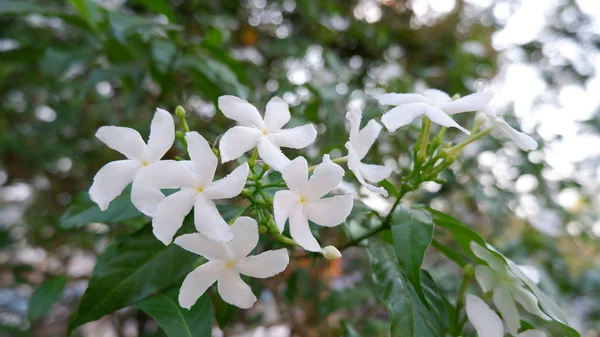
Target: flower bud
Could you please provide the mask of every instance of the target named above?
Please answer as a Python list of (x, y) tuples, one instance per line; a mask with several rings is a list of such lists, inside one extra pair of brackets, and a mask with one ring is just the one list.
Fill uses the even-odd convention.
[(462, 269), (463, 275), (470, 277), (474, 275), (474, 269), (472, 265), (468, 264), (466, 264)]
[(267, 227), (263, 225), (262, 225), (260, 226), (259, 227), (259, 234), (263, 234), (267, 232)]
[(486, 123), (487, 122), (487, 118), (486, 114), (482, 113), (478, 113), (475, 117), (475, 122), (480, 125), (482, 125)]
[(342, 256), (341, 252), (335, 247), (330, 245), (331, 246), (327, 246), (322, 249), (321, 253), (325, 258), (329, 260), (333, 260), (341, 258)]
[(175, 114), (180, 118), (185, 118), (185, 113), (186, 115), (185, 109), (180, 105), (176, 107)]

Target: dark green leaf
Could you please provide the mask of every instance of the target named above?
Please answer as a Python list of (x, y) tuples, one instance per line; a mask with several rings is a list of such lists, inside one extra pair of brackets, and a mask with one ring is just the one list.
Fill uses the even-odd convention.
[(61, 13), (61, 10), (58, 8), (26, 2), (27, 1), (15, 0), (0, 0), (0, 14), (27, 14), (31, 13), (48, 14), (56, 14)]
[(390, 195), (397, 198), (399, 195), (399, 193), (395, 186), (389, 180), (385, 179), (380, 182), (379, 181), (380, 186), (384, 188)]
[(221, 296), (213, 296), (212, 299), (215, 316), (217, 323), (221, 329), (224, 329), (228, 324), (235, 316), (237, 312), (237, 307), (233, 306), (226, 302), (222, 300)]
[(380, 240), (370, 239), (368, 243), (369, 256), (372, 267), (373, 286), (378, 300), (387, 307), (391, 323), (390, 334), (395, 337), (444, 337), (446, 329), (437, 312), (430, 309), (423, 303), (408, 279), (402, 272), (392, 246)]
[(175, 19), (175, 15), (170, 7), (169, 3), (164, 0), (132, 0), (132, 2), (140, 4), (146, 7), (150, 10), (156, 13), (160, 14), (164, 14), (171, 22)]
[(209, 297), (205, 294), (199, 298), (190, 310), (185, 309), (180, 307), (178, 303), (178, 290), (174, 289), (166, 293), (148, 298), (137, 304), (135, 306), (153, 317), (162, 330), (170, 337), (200, 337), (211, 336), (212, 330), (212, 316)]
[(399, 207), (393, 216), (391, 226), (394, 249), (399, 262), (400, 267), (409, 280), (420, 297), (422, 302), (428, 305), (423, 290), (420, 279), (421, 271), (421, 267), (426, 249), (432, 241), (434, 226), (429, 216), (426, 212), (419, 210), (413, 210), (403, 207)]
[(71, 5), (75, 8), (80, 15), (88, 24), (91, 28), (96, 29), (98, 28), (98, 25), (102, 19), (102, 12), (94, 0), (68, 0)]
[(92, 223), (105, 223), (107, 224), (116, 223), (143, 215), (133, 206), (130, 200), (130, 196), (127, 189), (123, 194), (112, 201), (106, 211), (101, 211), (97, 205), (91, 201), (87, 192), (82, 192), (69, 206), (67, 210), (60, 219), (61, 228), (77, 228)]
[(153, 236), (151, 226), (146, 227), (130, 236), (122, 238), (113, 244), (99, 257), (93, 272), (88, 288), (84, 294), (76, 316), (69, 326), (69, 331), (85, 323), (98, 319), (107, 314), (124, 307), (135, 303), (170, 286), (188, 272), (197, 256), (180, 248), (176, 245), (165, 246)]
[(39, 287), (36, 290), (32, 295), (28, 303), (28, 317), (31, 322), (36, 321), (49, 311), (51, 310), (55, 303), (57, 303), (61, 297), (68, 280), (68, 277), (60, 276), (62, 277), (57, 277), (47, 280)]

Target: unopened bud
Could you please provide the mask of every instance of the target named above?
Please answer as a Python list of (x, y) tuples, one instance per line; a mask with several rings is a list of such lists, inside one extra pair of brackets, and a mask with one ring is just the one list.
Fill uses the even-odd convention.
[(472, 265), (468, 264), (466, 264), (462, 269), (463, 275), (466, 276), (470, 277), (474, 275), (474, 269)]
[(267, 227), (263, 225), (262, 225), (260, 226), (259, 227), (259, 234), (263, 234), (267, 232)]
[(184, 108), (180, 105), (176, 107), (175, 114), (180, 118), (185, 118), (186, 113)]
[(453, 100), (457, 100), (457, 99), (461, 98), (461, 95), (457, 93), (453, 95), (451, 99)]
[(330, 245), (331, 246), (327, 246), (322, 249), (321, 253), (326, 259), (331, 260), (335, 260), (341, 258), (342, 256), (341, 252), (335, 247)]
[(485, 124), (487, 121), (487, 116), (483, 113), (479, 113), (475, 116), (475, 120), (476, 124), (481, 125)]

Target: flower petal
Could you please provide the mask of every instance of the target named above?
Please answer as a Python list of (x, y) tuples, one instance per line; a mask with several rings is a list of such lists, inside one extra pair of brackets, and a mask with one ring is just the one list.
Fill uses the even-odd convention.
[(269, 138), (262, 136), (258, 144), (258, 152), (261, 159), (275, 170), (279, 171), (289, 163), (290, 161), (282, 152), (278, 146), (272, 142)]
[(382, 187), (377, 187), (369, 183), (364, 179), (362, 174), (361, 167), (367, 164), (362, 164), (357, 158), (353, 150), (349, 145), (349, 143), (346, 143), (346, 147), (348, 148), (348, 167), (354, 174), (359, 183), (370, 191), (374, 193), (378, 193), (385, 197), (388, 197), (388, 192)]
[(194, 209), (194, 221), (197, 231), (211, 240), (218, 242), (228, 242), (232, 240), (233, 236), (232, 232), (230, 228), (218, 211), (213, 201), (202, 196), (200, 196), (195, 200)]
[(485, 302), (478, 297), (473, 295), (467, 294), (466, 297), (466, 313), (469, 320), (477, 332), (477, 337), (504, 337), (504, 328), (500, 318)]
[(255, 147), (258, 143), (262, 136), (262, 132), (258, 129), (244, 126), (236, 126), (226, 131), (219, 142), (219, 149), (221, 157), (221, 161), (224, 163), (238, 158), (248, 151)]
[(158, 205), (152, 221), (153, 233), (163, 244), (167, 245), (171, 243), (174, 235), (181, 226), (185, 217), (191, 210), (194, 204), (194, 200), (197, 195), (197, 191), (189, 188), (186, 188), (168, 196)]
[(350, 122), (350, 126), (349, 141), (354, 144), (358, 143), (359, 137), (360, 126), (362, 118), (362, 110), (354, 108), (356, 109), (352, 109), (346, 113), (346, 119)]
[(207, 198), (215, 200), (216, 199), (227, 199), (232, 198), (240, 194), (246, 183), (249, 171), (248, 163), (239, 166), (228, 175), (219, 180), (215, 181), (204, 190), (204, 194)]
[(289, 256), (286, 248), (267, 251), (255, 256), (249, 256), (235, 266), (235, 268), (239, 273), (256, 278), (266, 278), (271, 277), (284, 271), (289, 263)]
[(284, 125), (288, 123), (291, 117), (288, 104), (285, 101), (278, 97), (273, 97), (267, 104), (265, 110), (265, 115), (264, 120), (266, 129), (269, 131), (275, 131), (281, 129)]
[(252, 292), (251, 288), (241, 279), (239, 273), (230, 268), (226, 268), (224, 272), (218, 280), (218, 291), (223, 300), (228, 303), (243, 309), (249, 309), (256, 302), (257, 298)]
[(262, 130), (264, 127), (263, 119), (257, 109), (247, 101), (231, 95), (225, 95), (218, 98), (218, 106), (219, 108), (227, 118), (234, 120), (243, 126), (254, 127)]
[(287, 185), (290, 190), (295, 192), (299, 194), (304, 194), (308, 188), (308, 164), (305, 158), (300, 155), (293, 160), (281, 170), (282, 176)]
[(280, 232), (283, 232), (287, 219), (289, 218), (290, 212), (294, 206), (300, 207), (298, 204), (301, 198), (295, 193), (289, 190), (280, 190), (275, 193), (273, 201), (273, 207), (274, 219), (277, 226)]
[(235, 261), (245, 257), (255, 248), (258, 243), (259, 238), (257, 221), (249, 217), (243, 216), (236, 219), (234, 223), (230, 227), (233, 234), (233, 238), (227, 245), (232, 253), (232, 257)]
[(139, 173), (132, 185), (131, 196), (131, 200), (133, 204), (139, 211), (148, 216), (152, 217), (156, 211), (157, 208), (160, 202), (164, 200), (165, 196), (164, 195), (159, 188), (139, 183)]
[(444, 112), (438, 108), (433, 106), (427, 106), (425, 110), (425, 115), (430, 118), (432, 122), (445, 127), (453, 127), (457, 128), (466, 134), (470, 136), (470, 132), (461, 126), (456, 122), (449, 116)]
[(470, 241), (470, 247), (475, 256), (484, 261), (493, 269), (504, 274), (508, 272), (506, 264), (498, 257), (492, 254), (488, 249), (483, 247), (474, 241)]
[(198, 233), (179, 235), (174, 241), (175, 244), (186, 250), (196, 254), (202, 256), (210, 261), (222, 261), (227, 262), (232, 260), (232, 255), (229, 249), (225, 243), (215, 242)]
[(528, 135), (513, 128), (508, 124), (504, 121), (500, 120), (497, 123), (499, 130), (512, 140), (521, 150), (526, 151), (531, 151), (536, 149), (538, 145), (534, 139)]
[(191, 169), (194, 168), (189, 161), (162, 160), (142, 169), (136, 179), (138, 183), (161, 189), (172, 189), (184, 187), (189, 187), (197, 185), (197, 179)]
[(193, 131), (187, 133), (185, 136), (188, 146), (187, 150), (194, 165), (196, 170), (197, 177), (199, 180), (200, 186), (207, 187), (213, 180), (216, 169), (218, 163), (218, 159), (212, 150), (209, 144), (204, 137), (203, 137), (197, 132)]
[(410, 93), (406, 94), (394, 93), (387, 93), (382, 95), (378, 99), (379, 103), (383, 105), (399, 105), (413, 103), (428, 103), (429, 101), (425, 96), (418, 94)]
[(432, 103), (437, 105), (442, 103), (451, 101), (451, 98), (447, 93), (437, 89), (428, 89), (423, 91), (423, 96), (427, 97)]
[(344, 170), (338, 165), (331, 161), (329, 155), (324, 155), (323, 158), (322, 163), (316, 167), (308, 182), (308, 186), (307, 197), (309, 201), (313, 201), (317, 200), (325, 195), (335, 188), (341, 181), (344, 175)]
[(486, 293), (493, 290), (497, 283), (498, 279), (497, 272), (489, 267), (482, 265), (477, 265), (475, 268), (475, 277), (478, 284), (484, 293)]
[(293, 209), (290, 215), (290, 232), (291, 236), (300, 246), (309, 251), (320, 252), (321, 248), (319, 244), (315, 238), (312, 234), (309, 225), (308, 220), (304, 212), (302, 207), (298, 207)]
[(131, 128), (112, 126), (104, 126), (99, 128), (95, 135), (99, 139), (109, 147), (119, 152), (124, 155), (129, 159), (136, 159), (142, 162), (148, 160), (146, 150), (146, 145), (138, 131)]
[(351, 194), (347, 194), (343, 195), (337, 195), (332, 197), (320, 199), (320, 200), (304, 204), (304, 210), (308, 219), (318, 225), (329, 227), (334, 227), (344, 222), (351, 212), (353, 205), (353, 198)]
[(463, 97), (456, 100), (440, 104), (438, 107), (447, 114), (451, 115), (464, 112), (471, 111), (477, 111), (483, 108), (489, 103), (493, 96), (491, 92), (478, 92)]
[(514, 301), (511, 294), (506, 286), (500, 285), (494, 289), (493, 297), (493, 301), (496, 307), (501, 314), (506, 326), (507, 326), (509, 332), (516, 337), (520, 323), (519, 314)]
[(382, 128), (381, 125), (374, 120), (370, 120), (364, 128), (359, 132), (358, 141), (353, 143), (356, 153), (359, 158), (364, 158), (376, 140), (379, 135)]
[(105, 165), (98, 171), (93, 180), (93, 184), (90, 188), (89, 193), (91, 200), (95, 202), (103, 212), (107, 209), (111, 201), (121, 194), (125, 187), (134, 180), (134, 178), (141, 166), (139, 162), (135, 160), (121, 160), (111, 162)]
[(173, 116), (165, 110), (157, 108), (151, 123), (151, 129), (147, 147), (148, 162), (154, 163), (161, 159), (172, 146), (175, 138), (175, 130)]
[(388, 130), (389, 132), (393, 132), (397, 130), (397, 129), (410, 123), (415, 119), (423, 115), (428, 106), (426, 103), (410, 103), (397, 106), (398, 107), (393, 108), (382, 116), (381, 120), (384, 125)]
[(198, 267), (188, 274), (184, 280), (180, 289), (178, 298), (180, 306), (189, 310), (202, 294), (218, 279), (224, 268), (224, 264), (217, 262), (208, 262)]
[(301, 149), (306, 147), (315, 141), (317, 134), (316, 127), (312, 124), (307, 124), (289, 129), (283, 129), (279, 131), (268, 134), (268, 138), (275, 144), (280, 147), (290, 148), (297, 149)]
[(536, 315), (545, 320), (550, 320), (550, 318), (539, 308), (538, 303), (536, 296), (522, 286), (511, 287), (511, 292), (515, 300), (526, 310), (532, 314)]
[(383, 165), (378, 165), (361, 163), (359, 166), (360, 171), (365, 180), (372, 183), (376, 183), (381, 181), (387, 178), (391, 175), (392, 171), (391, 169)]

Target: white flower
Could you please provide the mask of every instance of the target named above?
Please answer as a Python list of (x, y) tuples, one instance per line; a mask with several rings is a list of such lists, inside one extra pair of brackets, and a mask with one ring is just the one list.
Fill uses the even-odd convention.
[(492, 126), (496, 126), (499, 131), (503, 133), (506, 137), (510, 138), (520, 149), (524, 151), (528, 151), (535, 150), (538, 145), (534, 139), (528, 135), (513, 128), (500, 117), (496, 114), (495, 110), (491, 107), (488, 106), (481, 110), (487, 117), (488, 123)]
[(492, 98), (492, 94), (488, 92), (479, 92), (454, 100), (446, 93), (442, 91), (434, 89), (429, 89), (420, 94), (408, 94), (388, 93), (379, 97), (379, 103), (386, 105), (397, 105), (382, 116), (382, 122), (390, 132), (410, 123), (415, 119), (424, 115), (431, 119), (431, 121), (442, 126), (457, 128), (469, 135), (469, 131), (465, 129), (455, 122), (449, 115), (470, 111), (475, 111), (480, 109), (487, 105)]
[(133, 182), (131, 194), (131, 199), (136, 208), (147, 215), (152, 216), (158, 204), (164, 197), (160, 190), (136, 183), (138, 175), (148, 167), (158, 162), (171, 147), (174, 141), (175, 134), (173, 118), (169, 112), (157, 108), (152, 120), (150, 136), (147, 144), (145, 144), (139, 132), (131, 128), (112, 126), (103, 126), (97, 131), (96, 136), (109, 147), (125, 155), (127, 159), (110, 162), (101, 168), (95, 176), (94, 181), (89, 191), (90, 197), (103, 211), (107, 209), (111, 201), (121, 194), (127, 185)]
[(236, 159), (256, 146), (262, 160), (276, 170), (281, 170), (290, 160), (281, 152), (280, 147), (299, 149), (306, 147), (315, 140), (317, 132), (313, 124), (309, 124), (289, 129), (281, 129), (290, 119), (290, 112), (287, 103), (278, 97), (273, 98), (266, 104), (264, 120), (256, 108), (246, 101), (234, 96), (225, 95), (218, 98), (218, 106), (225, 116), (238, 122), (239, 125), (228, 130), (221, 138), (219, 148), (221, 155), (221, 159), (223, 163)]
[[(483, 300), (476, 296), (468, 294), (466, 296), (466, 313), (469, 320), (477, 332), (477, 337), (504, 337), (504, 328), (500, 318)], [(518, 337), (547, 337), (544, 332), (537, 330), (528, 330), (521, 333), (511, 332), (512, 335)]]
[(509, 331), (512, 335), (516, 336), (520, 323), (520, 317), (516, 306), (515, 301), (519, 303), (527, 311), (544, 319), (550, 318), (540, 310), (538, 306), (538, 300), (530, 291), (525, 288), (524, 283), (513, 274), (508, 268), (506, 264), (491, 253), (486, 249), (472, 241), (470, 245), (472, 251), (477, 257), (486, 262), (489, 266), (479, 265), (475, 266), (475, 276), (477, 281), (483, 292), (493, 292), (493, 302), (502, 315), (504, 321)]
[(303, 157), (298, 157), (285, 166), (281, 172), (289, 190), (282, 190), (275, 193), (274, 198), (274, 216), (276, 224), (280, 231), (283, 231), (287, 219), (289, 218), (290, 233), (292, 238), (304, 249), (315, 252), (321, 252), (320, 245), (311, 233), (308, 221), (311, 221), (318, 225), (329, 227), (334, 227), (346, 220), (353, 206), (353, 199), (350, 194), (338, 195), (327, 198), (322, 198), (340, 183), (345, 171), (338, 165), (332, 162), (328, 155), (324, 155), (322, 164), (317, 166), (309, 181), (307, 160)]
[(218, 292), (225, 302), (246, 309), (251, 307), (257, 300), (250, 287), (240, 278), (240, 274), (258, 278), (264, 278), (271, 277), (284, 271), (289, 262), (288, 252), (285, 248), (263, 252), (259, 255), (247, 256), (258, 243), (259, 235), (256, 221), (248, 217), (240, 217), (232, 224), (233, 239), (228, 243), (221, 243), (212, 241), (198, 233), (181, 235), (175, 239), (175, 244), (191, 252), (205, 257), (208, 261), (188, 274), (184, 280), (179, 293), (179, 306), (189, 309), (197, 300), (214, 282), (218, 282)]
[(179, 191), (170, 195), (160, 202), (154, 215), (152, 223), (154, 235), (166, 245), (170, 243), (188, 213), (194, 208), (194, 221), (196, 229), (202, 234), (214, 241), (230, 241), (233, 237), (230, 228), (218, 211), (213, 200), (226, 199), (232, 198), (240, 194), (245, 185), (249, 170), (248, 164), (246, 163), (238, 167), (226, 177), (213, 182), (218, 160), (207, 141), (197, 132), (188, 132), (185, 137), (191, 161), (179, 161), (167, 160), (158, 162), (144, 171), (139, 178), (140, 182), (160, 189), (172, 189), (179, 188)]
[(377, 183), (390, 176), (392, 170), (382, 165), (365, 164), (361, 162), (377, 138), (381, 130), (381, 125), (374, 120), (370, 120), (364, 128), (360, 131), (360, 125), (362, 117), (362, 111), (356, 109), (352, 109), (346, 114), (346, 118), (350, 123), (350, 135), (349, 140), (345, 145), (348, 151), (348, 167), (354, 174), (359, 182), (369, 190), (375, 193), (385, 196), (389, 195), (384, 188), (375, 186), (369, 183)]

